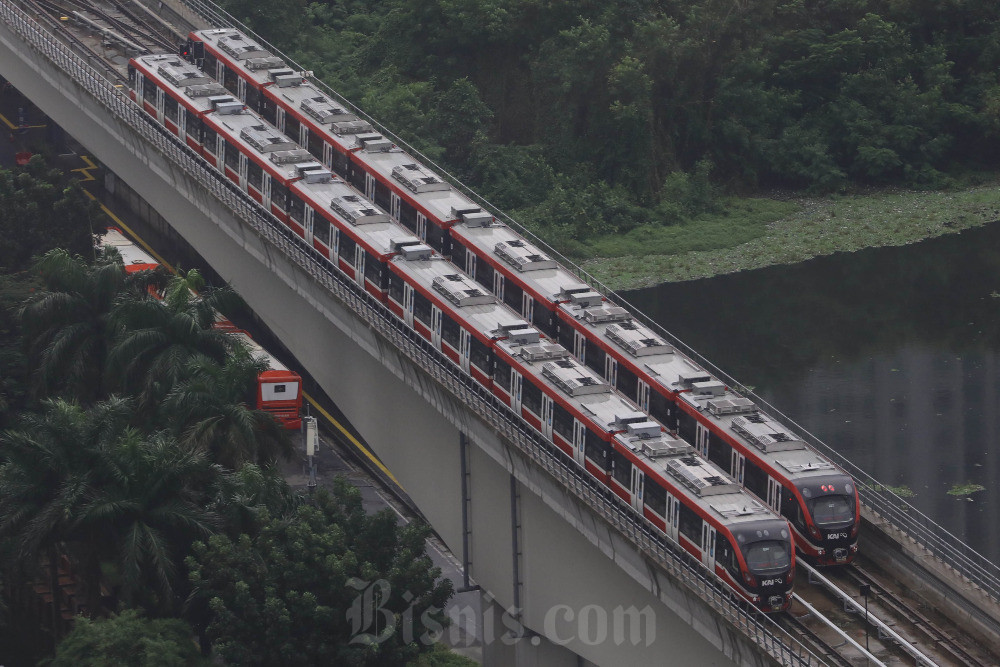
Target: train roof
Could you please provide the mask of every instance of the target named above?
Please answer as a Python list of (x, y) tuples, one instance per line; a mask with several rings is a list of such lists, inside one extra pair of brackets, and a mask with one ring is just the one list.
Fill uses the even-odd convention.
[(454, 225), (451, 230), (451, 235), (473, 249), (480, 258), (487, 257), (496, 266), (550, 304), (569, 299), (572, 294), (590, 294), (590, 300), (600, 300), (601, 296), (579, 278), (539, 248), (507, 226), (496, 221), (482, 223), (477, 220)]
[(331, 98), (309, 81), (300, 78), (267, 86), (264, 90), (265, 94), (290, 107), (301, 117), (302, 121), (319, 131), (330, 144), (338, 147), (345, 154), (357, 146), (356, 135), (371, 135), (374, 131), (372, 125), (367, 121), (360, 118), (338, 101)]
[(396, 252), (399, 246), (419, 244), (420, 240), (408, 230), (397, 223), (383, 210), (365, 198), (354, 188), (338, 177), (332, 176), (325, 180), (315, 180), (309, 176), (290, 185), (290, 191), (296, 193), (315, 208), (340, 221), (339, 226), (349, 229), (367, 248), (382, 257)]
[(261, 86), (272, 82), (270, 70), (285, 70), (289, 73), (301, 78), (301, 73), (291, 71), (283, 59), (273, 54), (254, 40), (235, 28), (214, 28), (203, 30), (193, 31), (193, 35), (224, 57), (239, 67), (246, 77)]
[(159, 266), (159, 262), (124, 235), (118, 228), (109, 227), (101, 238), (100, 246), (111, 246), (117, 249), (122, 257), (126, 270), (128, 272), (131, 267), (135, 270), (151, 269)]
[(694, 454), (694, 450), (689, 444), (666, 433), (654, 421), (644, 424), (630, 424), (628, 430), (614, 436), (620, 448), (627, 449), (642, 466), (677, 489), (683, 490), (691, 502), (696, 503), (709, 513), (714, 513), (716, 519), (728, 526), (778, 518), (771, 510), (759, 501), (743, 491), (741, 485), (714, 464)]
[(447, 311), (458, 324), (469, 330), (478, 333), (484, 340), (494, 340), (508, 335), (510, 331), (530, 329), (530, 324), (499, 302), (493, 294), (474, 281), (440, 255), (430, 254), (428, 246), (412, 246), (418, 256), (410, 259), (410, 253), (402, 253), (391, 260), (394, 267), (414, 285), (431, 294), (447, 306)]
[(324, 166), (292, 140), (280, 132), (255, 113), (244, 108), (241, 103), (240, 108), (225, 111), (217, 110), (204, 116), (205, 122), (237, 147), (243, 153), (254, 158), (271, 173), (272, 177), (280, 180), (286, 185), (306, 176), (321, 178), (331, 173)]
[(570, 302), (559, 304), (560, 313), (577, 328), (585, 330), (605, 347), (667, 392), (673, 394), (717, 425), (726, 435), (742, 443), (762, 461), (792, 480), (842, 473), (834, 464), (807, 445), (802, 439), (760, 411), (751, 400), (740, 395), (675, 348), (662, 336), (644, 324), (634, 319), (629, 312), (609, 301), (591, 304)]
[(200, 115), (215, 109), (217, 102), (213, 101), (221, 97), (232, 97), (229, 91), (196, 66), (176, 55), (168, 54), (156, 54), (135, 57), (131, 60), (147, 77), (157, 82), (158, 87), (171, 91), (187, 106), (193, 109)]
[(275, 371), (291, 372), (290, 369), (254, 340), (250, 336), (247, 332), (240, 330), (236, 330), (230, 333), (237, 338), (244, 346), (253, 358), (257, 360), (264, 360), (268, 365), (268, 370)]

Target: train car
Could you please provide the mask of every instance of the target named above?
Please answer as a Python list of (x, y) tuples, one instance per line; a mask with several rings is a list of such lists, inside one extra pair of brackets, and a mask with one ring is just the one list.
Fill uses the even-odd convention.
[(605, 485), (647, 521), (701, 561), (703, 565), (748, 600), (765, 611), (781, 611), (789, 606), (794, 572), (794, 553), (788, 522), (749, 495), (722, 470), (695, 455), (692, 446), (672, 436), (618, 394), (594, 372), (574, 359), (565, 348), (544, 338), (540, 332), (427, 246), (412, 246), (389, 261), (392, 277), (387, 301), (393, 312), (498, 398), (565, 456)]
[[(298, 430), (301, 426), (302, 390), (301, 377), (282, 363), (250, 337), (248, 333), (238, 329), (220, 314), (214, 327), (230, 333), (238, 339), (255, 359), (267, 362), (267, 369), (258, 376), (256, 391), (256, 408), (271, 413), (286, 429)], [(160, 266), (159, 262), (127, 237), (117, 228), (109, 227), (101, 238), (100, 245), (114, 247), (122, 257), (126, 272), (131, 273), (147, 270), (154, 270)]]
[(749, 400), (721, 382), (642, 323), (635, 321), (626, 310), (600, 298), (571, 298), (559, 303), (560, 340), (579, 359), (660, 423), (696, 445), (697, 452), (723, 468), (761, 500), (790, 521), (798, 550), (818, 566), (849, 563), (857, 553), (861, 506), (852, 478)]

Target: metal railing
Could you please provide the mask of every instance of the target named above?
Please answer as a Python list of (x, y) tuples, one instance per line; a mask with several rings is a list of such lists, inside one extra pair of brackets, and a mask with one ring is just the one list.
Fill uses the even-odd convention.
[(759, 646), (778, 663), (786, 665), (822, 665), (822, 661), (769, 618), (709, 576), (697, 560), (657, 535), (614, 495), (560, 457), (559, 453), (521, 422), (489, 392), (449, 364), (447, 359), (398, 319), (381, 303), (319, 258), (305, 242), (262, 210), (257, 203), (210, 167), (177, 138), (158, 125), (111, 82), (54, 39), (35, 22), (7, 0), (0, 0), (0, 17), (25, 45), (64, 73), (112, 115), (125, 123), (134, 133), (220, 201), (262, 239), (296, 265), (400, 351), (410, 361), (434, 379), (534, 463), (595, 512), (645, 556), (706, 603), (742, 635)]
[[(311, 78), (315, 85), (376, 127), (381, 133), (448, 179), (452, 185), (558, 260), (568, 270), (606, 296), (629, 309), (634, 317), (662, 335), (687, 356), (764, 407), (771, 415), (798, 431), (808, 443), (851, 475), (857, 483), (862, 504), (871, 513), (887, 521), (938, 560), (972, 583), (1000, 605), (1000, 567), (979, 553), (821, 440), (758, 395), (717, 367), (692, 348), (643, 313), (626, 299), (549, 245), (535, 234), (473, 191), (443, 168), (320, 80)], [(306, 71), (285, 53), (271, 45), (245, 25), (207, 0), (180, 0), (216, 27), (234, 27), (249, 35), (297, 69)]]

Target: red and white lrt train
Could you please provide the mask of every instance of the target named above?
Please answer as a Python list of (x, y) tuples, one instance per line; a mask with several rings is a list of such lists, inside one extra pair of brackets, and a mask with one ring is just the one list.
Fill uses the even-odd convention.
[[(289, 140), (229, 95), (216, 95), (201, 109), (185, 103), (191, 86), (206, 86), (196, 68), (174, 56), (141, 56), (129, 63), (135, 97), (154, 118), (169, 129), (166, 98), (177, 100), (179, 119), (171, 130), (206, 157), (225, 176), (259, 199), (276, 217), (307, 242), (336, 269), (359, 284), (469, 376), (500, 399), (562, 453), (608, 487), (661, 532), (674, 540), (745, 598), (766, 611), (781, 611), (789, 605), (794, 573), (794, 554), (788, 522), (746, 493), (726, 473), (693, 454), (690, 446), (671, 436), (556, 343), (457, 268), (341, 178), (289, 145)], [(249, 164), (260, 166), (260, 180), (249, 177)], [(195, 69), (181, 76), (177, 69)], [(267, 142), (247, 136), (267, 136)]]
[[(235, 327), (231, 322), (219, 315), (214, 328), (229, 332), (238, 339), (255, 359), (264, 360), (269, 367), (258, 376), (256, 391), (256, 408), (270, 413), (287, 429), (301, 429), (302, 388), (301, 377), (295, 372), (289, 369), (250, 337), (248, 333)], [(100, 245), (115, 247), (123, 258), (126, 272), (131, 273), (147, 270), (153, 270), (160, 266), (158, 262), (116, 228), (110, 227), (101, 238)]]
[[(670, 429), (678, 431), (697, 444), (699, 452), (712, 459), (793, 524), (798, 549), (818, 565), (850, 562), (857, 551), (860, 505), (852, 477), (789, 430), (678, 351), (665, 344), (639, 348), (607, 336), (609, 329), (633, 338), (659, 339), (623, 309), (609, 304), (598, 313), (576, 307), (569, 296), (580, 291), (579, 279), (513, 230), (498, 221), (419, 162), (373, 130), (372, 126), (320, 91), (307, 78), (236, 29), (195, 30), (189, 36), (197, 62), (245, 104), (306, 148), (317, 160), (350, 183), (434, 249), (452, 261), (546, 335), (560, 340), (577, 358), (603, 375), (604, 379)], [(597, 320), (608, 315), (617, 320)]]

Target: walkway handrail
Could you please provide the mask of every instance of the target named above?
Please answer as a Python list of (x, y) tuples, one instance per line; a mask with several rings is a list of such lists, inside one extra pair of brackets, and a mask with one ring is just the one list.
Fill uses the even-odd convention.
[(703, 600), (743, 636), (757, 644), (781, 665), (805, 665), (824, 664), (814, 654), (767, 616), (710, 577), (695, 559), (652, 531), (615, 497), (578, 469), (559, 459), (546, 442), (524, 425), (488, 391), (454, 368), (437, 350), (398, 320), (387, 308), (354, 283), (322, 261), (305, 242), (267, 213), (251, 198), (211, 168), (176, 137), (157, 124), (112, 83), (61, 44), (10, 1), (0, 0), (0, 16), (26, 45), (61, 70), (113, 116), (125, 122), (133, 132), (219, 200), (263, 240), (306, 273), (405, 355), (407, 359), (439, 382), (453, 396), (464, 403), (519, 450), (598, 514), (646, 557)]
[[(873, 514), (886, 520), (939, 560), (973, 583), (1000, 605), (1000, 565), (992, 562), (873, 477), (755, 393), (707, 360), (692, 348), (643, 313), (626, 299), (570, 260), (515, 220), (467, 187), (441, 166), (399, 137), (320, 80), (310, 77), (313, 83), (357, 114), (370, 122), (384, 135), (445, 177), (458, 189), (558, 260), (568, 270), (606, 296), (629, 309), (633, 316), (668, 339), (674, 346), (741, 393), (750, 397), (773, 417), (792, 427), (812, 446), (830, 459), (856, 480), (862, 505)], [(181, 0), (185, 4), (218, 27), (234, 27), (249, 35), (297, 69), (307, 71), (290, 57), (276, 48), (239, 21), (207, 0)]]

